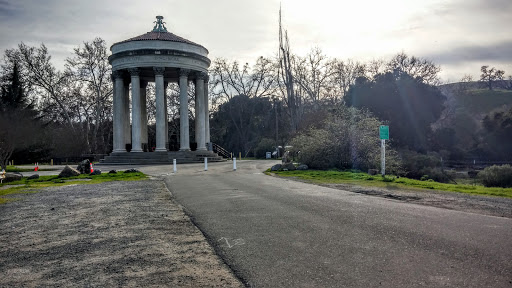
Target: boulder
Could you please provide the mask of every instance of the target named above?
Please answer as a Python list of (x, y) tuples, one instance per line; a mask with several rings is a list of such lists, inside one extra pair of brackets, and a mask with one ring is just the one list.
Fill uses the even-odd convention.
[(281, 169), (282, 165), (281, 164), (277, 164), (271, 167), (271, 171), (279, 171)]
[(377, 175), (378, 173), (378, 169), (369, 169), (368, 172), (369, 175)]
[(34, 174), (30, 176), (26, 179), (30, 180), (37, 179), (40, 177), (39, 174)]
[(285, 163), (287, 164), (283, 164), (281, 168), (282, 170), (287, 171), (292, 171), (296, 170), (296, 168), (294, 164), (292, 163)]
[(60, 178), (70, 177), (77, 176), (81, 174), (78, 170), (74, 169), (68, 165), (67, 164), (63, 170), (62, 170), (58, 176)]
[(115, 174), (118, 172), (115, 170), (111, 170), (107, 173), (111, 174)]
[(101, 170), (99, 169), (94, 169), (94, 171), (90, 174), (93, 175), (101, 175)]
[(139, 170), (132, 168), (131, 169), (125, 170), (124, 173), (134, 173), (141, 172)]
[(82, 174), (90, 174), (90, 164), (91, 164), (89, 160), (88, 159), (84, 159), (77, 167), (76, 170), (77, 170)]
[(306, 164), (302, 164), (300, 165), (295, 169), (300, 170), (308, 170), (309, 168)]
[(11, 173), (7, 172), (6, 174), (5, 172), (5, 177), (3, 181), (3, 183), (11, 182), (20, 180), (22, 179), (22, 175), (17, 173)]

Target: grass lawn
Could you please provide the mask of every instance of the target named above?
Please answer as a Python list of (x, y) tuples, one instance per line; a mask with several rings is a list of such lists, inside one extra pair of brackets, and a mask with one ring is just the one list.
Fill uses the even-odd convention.
[[(0, 184), (0, 187), (13, 185), (17, 186), (0, 190), (0, 204), (17, 199), (6, 199), (1, 197), (9, 194), (30, 193), (39, 192), (41, 188), (53, 186), (62, 186), (74, 184), (95, 184), (113, 181), (133, 181), (147, 179), (146, 175), (140, 172), (132, 173), (127, 173), (119, 172), (115, 174), (104, 173), (100, 175), (89, 175), (85, 174), (74, 177), (64, 178), (58, 178), (58, 176), (42, 176), (38, 179), (28, 180), (26, 177), (21, 180), (7, 183)], [(76, 180), (67, 182), (66, 180)]]
[[(430, 181), (423, 181), (411, 179), (403, 177), (387, 176), (383, 177), (379, 175), (372, 176), (366, 173), (358, 172), (331, 170), (324, 171), (316, 170), (296, 170), (294, 171), (286, 171), (270, 172), (279, 176), (286, 177), (295, 177), (309, 182), (318, 184), (325, 183), (336, 184), (338, 183), (377, 187), (409, 190), (412, 189), (427, 189), (474, 194), (512, 198), (512, 188), (485, 187), (481, 185), (461, 184), (449, 184)], [(270, 173), (269, 169), (266, 173)]]

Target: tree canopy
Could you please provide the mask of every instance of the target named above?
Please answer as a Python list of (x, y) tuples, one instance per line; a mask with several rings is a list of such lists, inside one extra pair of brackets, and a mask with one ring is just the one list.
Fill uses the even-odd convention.
[(428, 148), (428, 144), (427, 140), (431, 130), (430, 125), (438, 119), (443, 109), (443, 105), (445, 98), (438, 88), (423, 82), (417, 77), (415, 78), (404, 72), (398, 73), (387, 72), (383, 74), (377, 74), (373, 80), (361, 76), (349, 90), (345, 100), (347, 105), (359, 108), (366, 108), (373, 112), (378, 118), (389, 123), (390, 129), (390, 136), (399, 147), (406, 147), (416, 150), (424, 150)]

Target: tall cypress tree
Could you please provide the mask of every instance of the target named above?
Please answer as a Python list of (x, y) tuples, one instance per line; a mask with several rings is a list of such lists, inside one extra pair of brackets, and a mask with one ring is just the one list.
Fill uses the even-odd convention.
[(23, 84), (20, 78), (19, 68), (17, 63), (14, 63), (13, 69), (11, 73), (6, 76), (5, 83), (2, 87), (0, 98), (0, 108), (4, 111), (12, 111), (16, 110), (21, 111), (28, 112), (31, 114), (35, 114), (34, 108), (33, 104), (29, 102), (25, 94)]

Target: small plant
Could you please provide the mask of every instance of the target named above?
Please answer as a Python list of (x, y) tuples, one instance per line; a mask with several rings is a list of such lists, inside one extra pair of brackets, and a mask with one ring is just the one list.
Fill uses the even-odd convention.
[(382, 181), (385, 182), (394, 182), (395, 180), (395, 178), (394, 177), (386, 176), (382, 176)]
[(512, 187), (512, 165), (504, 165), (500, 166), (496, 165), (492, 165), (494, 166), (487, 167), (482, 171), (478, 173), (478, 177), (482, 180), (483, 185), (487, 187), (501, 187), (503, 188)]

